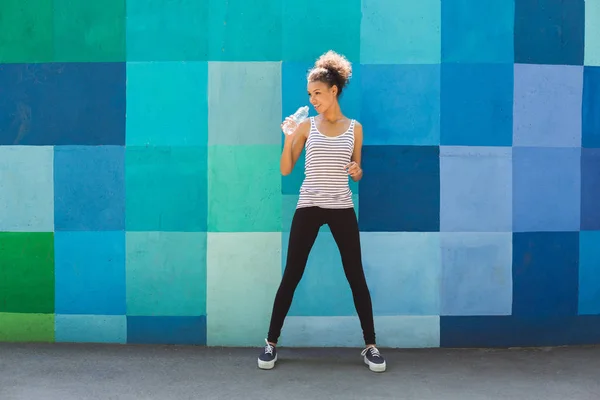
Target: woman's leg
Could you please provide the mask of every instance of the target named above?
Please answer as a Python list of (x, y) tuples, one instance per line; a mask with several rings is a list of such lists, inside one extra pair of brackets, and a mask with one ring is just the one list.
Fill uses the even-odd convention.
[(316, 207), (298, 208), (294, 215), (291, 226), (285, 270), (275, 298), (267, 340), (269, 343), (276, 344), (279, 338), (283, 324), (292, 302), (294, 293), (303, 275), (309, 255), (318, 234), (320, 227), (324, 224), (323, 215), (323, 210)]
[(337, 209), (327, 210), (327, 216), (326, 221), (330, 229), (339, 249), (345, 274), (352, 291), (355, 307), (360, 320), (364, 339), (367, 346), (376, 344), (371, 296), (367, 284), (363, 268), (359, 229), (354, 209), (348, 208), (346, 209)]

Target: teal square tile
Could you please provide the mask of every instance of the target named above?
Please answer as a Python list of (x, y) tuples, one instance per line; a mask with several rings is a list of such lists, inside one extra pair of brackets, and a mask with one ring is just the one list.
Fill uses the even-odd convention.
[(126, 25), (127, 47), (127, 60), (132, 61), (206, 61), (208, 57), (208, 47), (209, 39), (208, 18), (209, 2), (205, 0), (127, 0), (127, 21)]
[(57, 314), (55, 317), (55, 342), (78, 343), (112, 343), (125, 344), (127, 340), (127, 323), (125, 315), (63, 315)]
[(280, 261), (281, 257), (281, 234), (276, 232), (242, 233), (216, 233), (208, 232), (207, 252), (207, 280), (210, 284), (207, 291), (207, 345), (212, 346), (262, 346), (268, 331), (273, 302), (281, 279)]
[(274, 61), (281, 60), (282, 14), (282, 2), (270, 0), (256, 0), (252, 1), (244, 0), (205, 0), (209, 5), (209, 34), (210, 40), (208, 46), (209, 60), (214, 61)]
[(205, 232), (126, 232), (126, 282), (127, 316), (206, 316), (206, 250), (207, 237)]
[(209, 72), (208, 87), (209, 109), (208, 125), (209, 132), (208, 145), (276, 145), (281, 142), (282, 134), (280, 126), (282, 121), (282, 101), (281, 62), (209, 62)]
[(207, 216), (207, 147), (134, 147), (126, 148), (126, 231), (156, 231), (205, 232)]
[(363, 18), (360, 30), (360, 63), (365, 64), (433, 64), (440, 63), (441, 57), (441, 0), (362, 0), (362, 7)]
[(331, 0), (327, 1), (317, 0), (291, 0), (283, 2), (282, 18), (283, 22), (282, 29), (282, 61), (314, 62), (322, 54), (329, 50), (333, 50), (347, 57), (349, 61), (359, 63), (360, 59), (361, 0)]
[(585, 34), (584, 57), (584, 65), (591, 66), (600, 66), (600, 0), (585, 0)]
[(208, 84), (208, 64), (204, 62), (129, 62), (127, 66), (127, 98), (126, 145), (131, 146), (206, 146), (208, 139), (208, 102), (207, 98)]
[(254, 146), (209, 146), (208, 165), (208, 230), (212, 232), (279, 232), (281, 227), (281, 185), (279, 164), (280, 158), (280, 145), (256, 145)]

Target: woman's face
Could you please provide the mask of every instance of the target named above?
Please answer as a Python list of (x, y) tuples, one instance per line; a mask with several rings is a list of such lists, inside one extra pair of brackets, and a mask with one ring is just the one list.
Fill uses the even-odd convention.
[(319, 114), (323, 114), (336, 101), (337, 87), (335, 86), (329, 87), (326, 83), (319, 81), (314, 82), (309, 82), (307, 88), (310, 102)]

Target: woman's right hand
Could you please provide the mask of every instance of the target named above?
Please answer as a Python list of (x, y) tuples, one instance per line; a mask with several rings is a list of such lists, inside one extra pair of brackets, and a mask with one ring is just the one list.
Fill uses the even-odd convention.
[[(291, 136), (291, 133), (295, 132), (298, 126), (298, 125), (294, 119), (290, 117), (288, 117), (282, 122), (281, 127), (282, 130), (286, 136)], [(289, 133), (285, 132), (288, 131)]]

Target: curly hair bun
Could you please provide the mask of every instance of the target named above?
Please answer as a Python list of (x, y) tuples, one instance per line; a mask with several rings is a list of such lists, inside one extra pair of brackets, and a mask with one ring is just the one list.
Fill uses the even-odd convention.
[(321, 68), (329, 70), (335, 73), (343, 80), (343, 84), (345, 85), (352, 75), (352, 66), (350, 62), (342, 55), (330, 50), (318, 58), (315, 64), (315, 68)]

